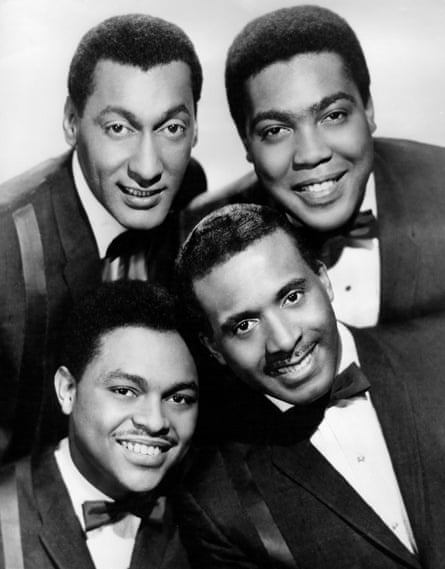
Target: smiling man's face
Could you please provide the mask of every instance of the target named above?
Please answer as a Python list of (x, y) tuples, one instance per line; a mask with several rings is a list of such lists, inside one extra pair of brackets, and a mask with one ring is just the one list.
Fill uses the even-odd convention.
[(355, 84), (346, 72), (339, 54), (323, 53), (298, 55), (286, 62), (273, 63), (246, 82), (246, 120), (244, 141), (249, 160), (253, 162), (258, 176), (269, 196), (293, 218), (318, 231), (328, 231), (341, 226), (348, 221), (361, 203), (373, 162), (373, 148), (372, 133), (375, 129), (372, 101), (364, 103)]
[(134, 66), (120, 64), (109, 60), (100, 60), (97, 65), (94, 74), (93, 91), (88, 98), (83, 112), (79, 114), (69, 98), (66, 105), (64, 125), (65, 135), (69, 143), (76, 147), (82, 171), (92, 192), (102, 204), (121, 224), (130, 229), (152, 229), (163, 222), (179, 189), (189, 162), (192, 148), (196, 141), (196, 122), (190, 69), (186, 63), (177, 61), (151, 68), (146, 71)]
[(128, 326), (112, 330), (101, 338), (99, 349), (87, 366), (81, 378), (73, 378), (66, 368), (59, 368), (56, 377), (56, 388), (63, 412), (70, 416), (69, 441), (72, 458), (80, 472), (95, 486), (112, 498), (118, 498), (129, 492), (141, 492), (154, 489), (170, 469), (181, 460), (190, 444), (197, 418), (198, 379), (193, 358), (180, 335), (173, 331), (161, 332), (143, 327)]
[(292, 404), (307, 404), (317, 399), (329, 390), (336, 371), (338, 355), (338, 335), (335, 318), (330, 301), (332, 297), (331, 287), (323, 267), (317, 275), (303, 260), (292, 238), (279, 228), (269, 235), (255, 241), (244, 250), (212, 269), (210, 273), (194, 282), (194, 292), (209, 321), (213, 335), (205, 341), (210, 350), (222, 364), (227, 364), (238, 377), (257, 390)]

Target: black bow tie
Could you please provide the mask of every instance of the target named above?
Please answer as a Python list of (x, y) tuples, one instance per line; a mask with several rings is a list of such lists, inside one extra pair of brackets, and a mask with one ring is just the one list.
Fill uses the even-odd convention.
[(328, 268), (334, 265), (338, 260), (345, 246), (356, 247), (364, 240), (378, 237), (378, 228), (377, 221), (371, 210), (367, 210), (359, 213), (353, 220), (337, 230), (321, 235), (317, 235), (315, 239), (318, 246), (320, 258)]
[(275, 434), (280, 442), (284, 444), (311, 437), (323, 419), (326, 409), (340, 400), (349, 398), (365, 393), (370, 387), (369, 382), (359, 367), (355, 364), (350, 364), (346, 369), (335, 377), (330, 390), (327, 394), (308, 405), (294, 406), (284, 413), (281, 413), (276, 426)]
[(156, 499), (142, 495), (135, 494), (125, 499), (112, 502), (103, 500), (91, 501), (87, 501), (82, 504), (82, 508), (86, 532), (102, 526), (115, 523), (122, 519), (128, 514), (132, 514), (145, 520), (149, 520), (152, 524), (162, 524), (165, 508), (165, 497), (160, 497)]

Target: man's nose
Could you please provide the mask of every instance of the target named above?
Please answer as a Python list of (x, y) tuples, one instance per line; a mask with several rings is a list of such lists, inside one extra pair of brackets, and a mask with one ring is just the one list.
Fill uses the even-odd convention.
[(162, 399), (155, 397), (145, 396), (147, 397), (140, 397), (133, 412), (132, 419), (135, 426), (142, 427), (149, 435), (155, 435), (168, 432), (170, 424), (168, 418), (165, 413)]
[(130, 178), (137, 182), (138, 185), (144, 188), (154, 184), (160, 180), (163, 170), (163, 166), (156, 143), (152, 134), (148, 133), (141, 136), (138, 143), (128, 161), (128, 174)]
[(333, 152), (330, 146), (327, 142), (324, 133), (320, 131), (319, 127), (312, 125), (308, 126), (303, 126), (295, 135), (295, 146), (293, 160), (294, 169), (314, 168), (319, 164), (329, 161), (332, 158)]
[(269, 314), (266, 321), (267, 338), (266, 339), (266, 351), (271, 354), (279, 352), (289, 352), (293, 350), (295, 345), (302, 336), (302, 331), (300, 326), (288, 318), (280, 311), (279, 313)]

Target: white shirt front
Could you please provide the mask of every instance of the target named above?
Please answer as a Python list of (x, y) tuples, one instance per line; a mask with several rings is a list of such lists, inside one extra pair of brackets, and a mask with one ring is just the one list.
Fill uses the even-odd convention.
[[(364, 240), (352, 247), (346, 246), (343, 250), (337, 263), (328, 269), (328, 275), (332, 285), (334, 293), (333, 307), (338, 320), (352, 326), (359, 327), (374, 326), (378, 321), (380, 306), (380, 262), (379, 243), (378, 238)], [(372, 174), (368, 181), (362, 205), (361, 211), (371, 210), (377, 219), (377, 208), (374, 177)]]
[(88, 218), (98, 249), (99, 255), (102, 260), (105, 257), (107, 249), (115, 237), (127, 230), (127, 229), (116, 220), (95, 196), (89, 187), (80, 166), (77, 152), (75, 150), (73, 154), (72, 166), (74, 182), (79, 198)]
[[(134, 547), (136, 535), (140, 524), (140, 519), (133, 515), (129, 514), (120, 521), (86, 532), (86, 543), (96, 569), (128, 569)], [(89, 483), (79, 471), (73, 462), (70, 453), (68, 439), (64, 438), (59, 444), (55, 452), (55, 458), (63, 480), (67, 489), (76, 515), (84, 532), (85, 528), (82, 510), (82, 504), (89, 500), (101, 500), (114, 501)]]
[[(310, 440), (313, 445), (331, 464), (360, 496), (377, 514), (407, 548), (414, 554), (417, 549), (413, 534), (386, 444), (370, 394), (366, 393), (346, 400), (341, 400), (326, 410), (324, 418)], [(352, 363), (359, 365), (358, 355), (352, 335), (346, 327), (338, 323), (341, 348), (341, 356), (338, 373), (344, 370)], [(288, 403), (269, 397), (283, 412), (292, 406)]]

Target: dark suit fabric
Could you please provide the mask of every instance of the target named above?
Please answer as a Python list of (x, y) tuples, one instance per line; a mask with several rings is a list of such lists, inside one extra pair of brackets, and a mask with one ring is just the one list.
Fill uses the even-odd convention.
[[(92, 231), (75, 189), (71, 168), (71, 153), (57, 159), (51, 160), (2, 185), (0, 189), (0, 315), (0, 375), (2, 383), (0, 401), (0, 457), (10, 437), (10, 432), (15, 431), (9, 450), (9, 459), (27, 454), (31, 448), (32, 436), (36, 431), (42, 398), (42, 392), (48, 389), (52, 392), (52, 380), (58, 346), (67, 314), (73, 303), (100, 283), (102, 266)], [(150, 280), (168, 285), (171, 281), (173, 262), (180, 243), (180, 218), (183, 205), (206, 188), (205, 174), (199, 164), (192, 160), (171, 212), (162, 226), (150, 232), (150, 241), (147, 253)], [(37, 239), (31, 238), (41, 250), (43, 262), (36, 261), (36, 256), (30, 258), (37, 265), (27, 269), (22, 260), (20, 238), (13, 216), (29, 207), (35, 216), (37, 225)], [(33, 288), (43, 281), (47, 293), (36, 303), (32, 303)], [(55, 433), (53, 441), (58, 440), (60, 433)], [(37, 309), (33, 315), (30, 305)], [(17, 408), (18, 399), (22, 407)]]
[[(87, 546), (85, 535), (75, 514), (66, 488), (63, 482), (52, 451), (39, 456), (36, 460), (22, 459), (16, 466), (16, 474), (23, 556), (25, 569), (94, 569), (94, 565)], [(168, 504), (162, 527), (141, 523), (136, 539), (131, 562), (130, 569), (185, 569), (189, 567), (186, 555), (180, 543), (176, 526), (173, 522), (171, 509)], [(1, 540), (0, 565), (1, 569), (11, 569), (4, 567), (3, 540)], [(12, 468), (12, 464), (3, 468)]]
[[(381, 301), (379, 322), (391, 322), (433, 313), (445, 309), (445, 258), (443, 254), (445, 247), (445, 148), (403, 140), (376, 138), (374, 145), (375, 149), (374, 172), (375, 176), (381, 262)], [(210, 192), (194, 201), (188, 211), (187, 230), (207, 213), (228, 203), (247, 202), (270, 204), (255, 177), (250, 174), (238, 184), (231, 184), (219, 192)]]
[[(445, 541), (442, 536), (445, 525), (445, 385), (443, 379), (445, 357), (442, 346), (445, 324), (442, 319), (433, 318), (428, 321), (412, 321), (401, 327), (379, 327), (375, 329), (354, 331), (362, 368), (371, 383), (370, 393), (387, 444), (418, 548), (417, 559), (404, 547), (375, 513), (306, 438), (299, 437), (297, 430), (279, 434), (274, 427), (282, 413), (263, 396), (250, 391), (247, 387), (214, 384), (212, 391), (220, 410), (212, 409), (213, 431), (207, 423), (192, 467), (187, 476), (181, 502), (181, 528), (194, 567), (207, 569), (229, 567), (258, 568), (294, 567), (303, 569), (402, 568), (418, 568), (439, 569), (445, 566)], [(230, 466), (229, 453), (250, 469), (253, 481), (290, 551), (292, 563), (284, 566), (270, 559), (242, 499), (247, 487), (246, 482)]]

